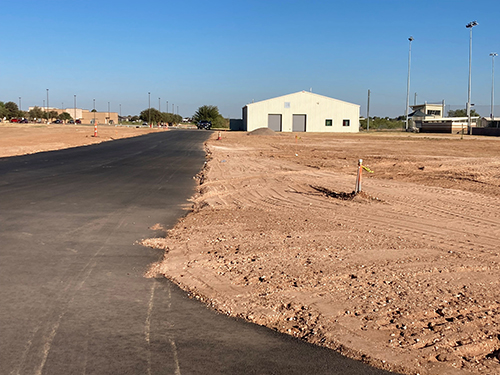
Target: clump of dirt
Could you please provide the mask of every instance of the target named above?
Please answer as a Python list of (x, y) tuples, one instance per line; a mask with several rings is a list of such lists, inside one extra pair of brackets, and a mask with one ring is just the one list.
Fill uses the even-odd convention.
[[(153, 245), (165, 249), (164, 260), (152, 266), (151, 275), (163, 274), (209, 306), (229, 315), (241, 317), (313, 343), (338, 350), (344, 354), (379, 367), (410, 374), (500, 373), (500, 278), (500, 199), (497, 193), (500, 182), (499, 140), (412, 135), (328, 135), (302, 134), (299, 140), (293, 134), (255, 139), (240, 133), (227, 133), (223, 140), (206, 142), (211, 154), (205, 167), (197, 195), (193, 199), (193, 211)], [(363, 179), (363, 192), (353, 197), (349, 193), (355, 186), (358, 158), (374, 172)]]

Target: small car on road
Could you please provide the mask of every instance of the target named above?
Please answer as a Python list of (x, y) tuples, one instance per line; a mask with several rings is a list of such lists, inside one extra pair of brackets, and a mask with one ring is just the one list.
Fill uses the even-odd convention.
[(211, 122), (210, 121), (202, 120), (203, 121), (199, 121), (197, 125), (197, 128), (200, 129), (210, 130), (212, 126)]

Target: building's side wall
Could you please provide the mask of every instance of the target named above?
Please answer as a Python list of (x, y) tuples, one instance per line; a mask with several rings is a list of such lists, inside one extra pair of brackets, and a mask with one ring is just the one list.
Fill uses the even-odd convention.
[[(97, 124), (118, 124), (118, 113), (116, 112), (110, 112), (109, 115), (110, 118), (108, 120), (108, 112), (95, 112), (95, 119)], [(92, 124), (94, 119), (94, 112), (93, 112), (86, 110), (82, 110), (82, 115), (81, 119), (82, 123), (87, 124)]]
[[(306, 115), (306, 132), (359, 132), (359, 106), (357, 105), (305, 92), (287, 95), (282, 97), (275, 98), (260, 102), (250, 104), (246, 106), (246, 114), (247, 130), (249, 131), (268, 126), (268, 114), (282, 114), (282, 132), (292, 132), (293, 120), (293, 115)], [(343, 120), (349, 120), (350, 126), (343, 126)], [(332, 126), (326, 126), (326, 120), (332, 120)]]

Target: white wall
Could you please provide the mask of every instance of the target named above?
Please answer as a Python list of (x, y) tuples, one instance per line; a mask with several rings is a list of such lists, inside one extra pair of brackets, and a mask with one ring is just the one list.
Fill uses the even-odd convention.
[[(259, 102), (248, 104), (246, 107), (246, 121), (247, 131), (251, 131), (259, 128), (268, 126), (268, 114), (282, 114), (282, 132), (292, 132), (292, 123), (294, 114), (306, 114), (306, 132), (359, 132), (359, 105), (346, 102), (304, 91), (296, 93), (287, 95)], [(333, 119), (333, 126), (325, 126), (325, 119)], [(350, 119), (350, 126), (343, 126), (343, 119)]]

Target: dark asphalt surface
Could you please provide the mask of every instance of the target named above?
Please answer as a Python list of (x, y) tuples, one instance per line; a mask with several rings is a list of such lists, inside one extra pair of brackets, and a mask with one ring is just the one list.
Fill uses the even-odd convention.
[(192, 194), (195, 183), (193, 176), (202, 168), (204, 161), (203, 142), (210, 133), (198, 131), (171, 131), (96, 145), (18, 157), (0, 159), (0, 374), (332, 374), (388, 374), (343, 357), (332, 351), (315, 347), (267, 329), (223, 316), (190, 299), (174, 285), (165, 279), (144, 279), (143, 274), (149, 264), (161, 256), (160, 252), (138, 245), (136, 241), (161, 234), (147, 229), (158, 222), (169, 228), (185, 213), (183, 206)]

